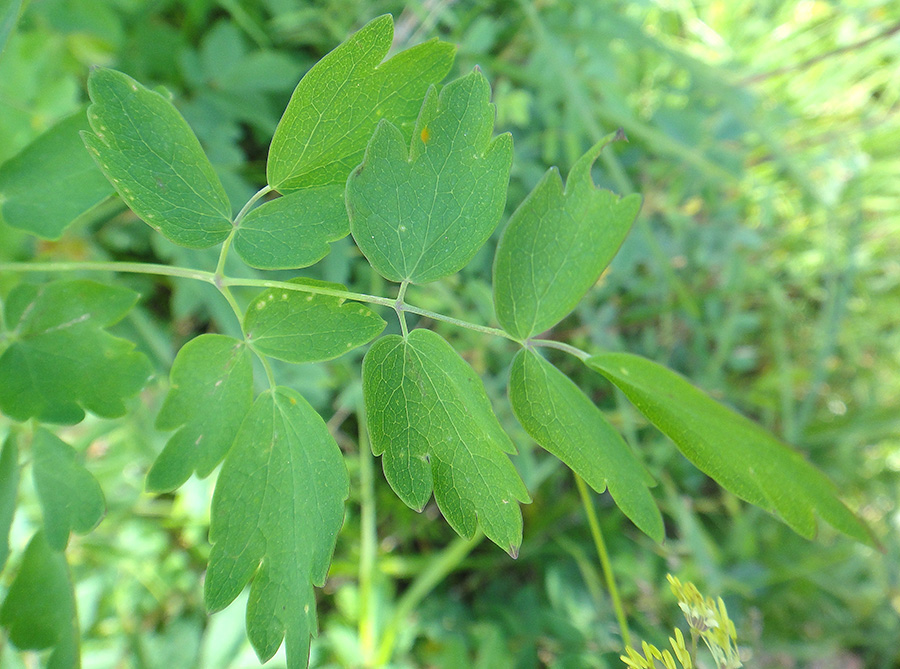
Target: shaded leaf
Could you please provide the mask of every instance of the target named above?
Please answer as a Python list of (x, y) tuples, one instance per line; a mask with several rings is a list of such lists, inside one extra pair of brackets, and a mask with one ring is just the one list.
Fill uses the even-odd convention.
[(0, 0), (0, 53), (1, 55), (8, 39), (15, 27), (21, 8), (22, 0)]
[(623, 353), (607, 353), (589, 358), (585, 363), (605, 376), (623, 391), (628, 398), (654, 425), (675, 442), (681, 452), (696, 466), (738, 497), (777, 514), (793, 529), (804, 537), (811, 538), (816, 534), (815, 513), (840, 531), (860, 541), (872, 544), (873, 539), (867, 528), (838, 498), (835, 486), (816, 468), (757, 424), (712, 399), (679, 375), (656, 363), (639, 356)]
[(149, 225), (175, 243), (190, 248), (205, 248), (222, 242), (232, 230), (230, 203), (222, 185), (193, 131), (168, 99), (156, 91), (148, 89), (125, 74), (106, 68), (95, 68), (87, 81), (92, 104), (88, 109), (88, 117), (93, 133), (82, 132), (83, 140), (100, 168), (129, 207)]
[(70, 531), (85, 534), (98, 525), (105, 512), (105, 499), (99, 484), (92, 474), (85, 468), (77, 451), (47, 430), (40, 427), (36, 430), (32, 444), (34, 481), (44, 518), (44, 529), (48, 545), (55, 550), (63, 551), (67, 545)]
[(0, 572), (5, 565), (9, 554), (9, 534), (16, 506), (19, 477), (18, 450), (15, 438), (11, 433), (5, 441), (0, 454)]
[(347, 206), (353, 235), (358, 246), (376, 270), (389, 280), (425, 283), (453, 274), (467, 264), (493, 232), (503, 212), (512, 157), (512, 137), (507, 133), (492, 139), (494, 109), (490, 101), (490, 85), (478, 69), (448, 84), (439, 93), (435, 87), (430, 88), (419, 115), (411, 146), (397, 127), (385, 120), (380, 123), (368, 145), (363, 161), (351, 174), (347, 182)]
[(314, 585), (321, 587), (325, 582), (337, 534), (342, 524), (344, 503), (349, 493), (349, 480), (340, 450), (320, 417), (298, 392), (282, 387), (260, 394), (247, 416), (221, 469), (212, 503), (210, 537), (213, 546), (205, 583), (205, 601), (210, 612), (219, 610), (230, 604), (252, 578), (247, 614), (248, 636), (261, 661), (271, 658), (286, 636), (288, 668), (307, 667), (310, 636), (317, 634)]
[(54, 648), (47, 663), (48, 669), (73, 669), (79, 665), (79, 639), (73, 590), (64, 553), (52, 550), (45, 538), (43, 532), (39, 531), (32, 538), (25, 550), (19, 570), (8, 591), (0, 611), (0, 624), (8, 630), (10, 640), (17, 648), (25, 650), (41, 650)]
[(344, 185), (340, 184), (302, 189), (268, 202), (249, 212), (242, 221), (234, 239), (234, 249), (249, 266), (261, 269), (292, 269), (310, 266), (325, 257), (330, 250), (329, 242), (334, 242), (349, 234), (349, 222), (344, 201)]
[(512, 365), (509, 386), (509, 398), (516, 417), (528, 433), (537, 443), (560, 459), (600, 494), (607, 488), (617, 505), (640, 529), (657, 541), (665, 539), (662, 517), (645, 481), (645, 471), (625, 441), (597, 408), (568, 377), (533, 350), (523, 349), (517, 353)]
[(19, 284), (10, 293), (5, 307), (6, 325), (12, 327), (11, 344), (0, 357), (0, 410), (16, 420), (23, 421), (33, 417), (44, 422), (73, 424), (83, 420), (85, 409), (103, 417), (118, 417), (126, 412), (124, 399), (133, 396), (143, 387), (152, 370), (145, 356), (135, 350), (132, 342), (112, 336), (102, 328), (118, 322), (131, 308), (139, 297), (133, 291), (117, 286), (109, 286), (88, 280), (56, 281), (45, 285)]
[(69, 225), (77, 218), (113, 194), (114, 190), (85, 149), (79, 132), (89, 128), (83, 109), (59, 122), (36, 139), (18, 154), (0, 166), (0, 219), (10, 225), (46, 239), (58, 239)]
[(601, 151), (614, 137), (610, 136), (595, 145), (574, 164), (564, 187), (557, 168), (551, 168), (513, 214), (498, 243), (493, 270), (494, 303), (498, 321), (507, 332), (522, 340), (551, 328), (569, 313), (595, 283), (621, 246), (639, 210), (641, 197), (633, 194), (621, 199), (610, 191), (596, 188), (591, 177), (591, 168)]
[(225, 456), (252, 404), (252, 368), (249, 353), (244, 343), (233, 338), (215, 334), (203, 334), (191, 340), (181, 348), (173, 364), (170, 375), (170, 388), (156, 421), (156, 428), (162, 430), (178, 430), (169, 440), (148, 473), (146, 486), (149, 491), (161, 492), (178, 489), (195, 471), (200, 478), (207, 477)]
[(409, 507), (422, 511), (433, 492), (438, 506), (450, 525), (462, 536), (471, 537), (479, 524), (488, 537), (513, 556), (517, 555), (522, 536), (522, 516), (517, 502), (530, 503), (530, 497), (506, 453), (515, 453), (514, 446), (499, 424), (481, 381), (472, 369), (443, 338), (430, 330), (416, 329), (405, 338), (395, 335), (384, 336), (371, 347), (363, 362), (363, 388), (368, 426), (373, 452), (382, 456), (385, 476), (396, 493)]
[[(255, 298), (248, 307), (244, 320), (244, 329), (247, 338), (259, 352), (287, 362), (300, 363), (333, 359), (374, 339), (385, 328), (385, 321), (365, 305), (355, 302), (345, 302), (343, 298), (326, 295), (271, 288)], [(291, 283), (343, 291), (347, 291), (343, 285), (310, 279), (291, 279)]]
[(367, 142), (380, 119), (386, 118), (401, 126), (412, 125), (428, 86), (443, 79), (450, 70), (456, 49), (450, 44), (433, 40), (406, 50), (381, 63), (391, 47), (393, 36), (393, 20), (388, 14), (373, 20), (329, 53), (310, 69), (297, 86), (273, 137), (268, 157), (267, 176), (269, 185), (283, 193), (310, 186), (344, 183), (348, 174), (360, 161)]

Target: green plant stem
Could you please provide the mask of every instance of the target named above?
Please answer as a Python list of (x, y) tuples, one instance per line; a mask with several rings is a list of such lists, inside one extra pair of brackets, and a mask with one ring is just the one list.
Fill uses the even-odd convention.
[(400, 323), (402, 334), (404, 338), (408, 336), (408, 330), (405, 313), (405, 302), (404, 300), (406, 291), (409, 285), (409, 280), (405, 280), (401, 283), (394, 307)]
[(479, 527), (472, 538), (457, 537), (452, 543), (432, 560), (425, 569), (414, 580), (397, 603), (392, 616), (382, 637), (375, 666), (383, 666), (390, 661), (399, 630), (411, 613), (428, 594), (450, 573), (459, 566), (465, 558), (484, 538), (484, 534)]
[(361, 402), (357, 412), (360, 479), (360, 556), (358, 568), (359, 596), (359, 613), (358, 630), (364, 665), (370, 666), (375, 656), (375, 617), (373, 603), (373, 590), (377, 551), (376, 501), (374, 487), (374, 471), (373, 458), (369, 444), (364, 409)]
[(623, 643), (626, 648), (631, 646), (630, 632), (619, 592), (615, 582), (607, 549), (596, 514), (595, 508), (588, 489), (582, 478), (577, 474), (573, 474), (587, 516), (588, 522), (600, 561), (606, 583), (620, 628)]
[(235, 229), (239, 228), (244, 218), (257, 201), (269, 193), (273, 190), (271, 186), (266, 185), (249, 198), (247, 202), (235, 217), (233, 222), (233, 226)]
[(585, 351), (568, 344), (554, 340), (540, 339), (529, 339), (528, 343), (535, 346), (557, 349), (568, 353), (578, 358), (583, 361), (587, 360), (591, 355)]

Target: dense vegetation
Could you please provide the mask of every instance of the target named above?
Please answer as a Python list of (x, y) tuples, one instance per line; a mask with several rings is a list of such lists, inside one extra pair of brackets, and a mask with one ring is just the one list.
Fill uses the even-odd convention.
[[(630, 351), (666, 363), (796, 446), (831, 478), (885, 547), (883, 553), (821, 528), (817, 542), (806, 541), (772, 516), (737, 500), (695, 469), (602, 378), (559, 351), (548, 356), (605, 410), (659, 482), (654, 491), (666, 524), (666, 542), (659, 546), (632, 526), (605, 494), (595, 501), (633, 636), (662, 646), (681, 616), (665, 584), (667, 571), (725, 599), (749, 666), (890, 667), (900, 662), (898, 502), (898, 298), (899, 120), (900, 11), (888, 3), (714, 2), (700, 8), (684, 1), (646, 6), (584, 2), (311, 3), (165, 2), (49, 0), (26, 5), (0, 57), (0, 165), (87, 102), (87, 73), (92, 65), (112, 66), (149, 85), (164, 85), (199, 138), (233, 203), (243, 203), (266, 182), (266, 150), (296, 82), (311, 65), (369, 19), (388, 11), (396, 16), (395, 50), (435, 37), (460, 45), (450, 79), (480, 67), (492, 84), (498, 132), (511, 131), (516, 145), (507, 206), (516, 206), (553, 164), (566, 175), (585, 150), (621, 126), (631, 141), (603, 153), (593, 178), (620, 193), (641, 192), (642, 213), (608, 272), (552, 336), (588, 351)], [(439, 667), (620, 666), (621, 638), (579, 495), (569, 471), (530, 442), (503, 399), (513, 350), (502, 340), (424, 320), (453, 344), (481, 376), (503, 425), (520, 449), (513, 460), (535, 502), (525, 507), (525, 538), (516, 562), (486, 542), (457, 538), (432, 504), (416, 515), (397, 499), (371, 456), (364, 426), (358, 350), (332, 362), (275, 368), (280, 382), (297, 390), (326, 417), (350, 467), (350, 497), (325, 593), (318, 598), (321, 634), (312, 647), (311, 666), (432, 666)], [(131, 274), (117, 279), (142, 294), (140, 305), (110, 331), (134, 341), (153, 363), (154, 375), (125, 419), (92, 418), (57, 432), (78, 450), (106, 496), (106, 517), (95, 530), (69, 543), (85, 667), (249, 667), (257, 664), (243, 631), (245, 598), (209, 619), (202, 599), (213, 478), (191, 479), (173, 495), (146, 493), (147, 472), (169, 436), (153, 427), (169, 385), (169, 371), (180, 345), (200, 333), (240, 334), (233, 312), (212, 286), (189, 281)], [(155, 234), (117, 200), (109, 198), (52, 241), (38, 241), (0, 220), (0, 261), (143, 261), (215, 269), (218, 251), (184, 249)], [(410, 303), (463, 319), (494, 324), (490, 274), (496, 236), (461, 272), (426, 287), (409, 287)], [(390, 292), (347, 238), (304, 274), (374, 295)], [(41, 515), (30, 477), (23, 475), (2, 585), (7, 590)], [(34, 666), (5, 643), (0, 667)], [(30, 184), (36, 202), (54, 183), (39, 171)], [(261, 275), (232, 258), (229, 275), (250, 278)], [(22, 276), (3, 271), (0, 292), (5, 297)], [(0, 39), (13, 26), (0, 15)], [(4, 436), (13, 423), (0, 416)], [(244, 304), (255, 295), (235, 291)]]

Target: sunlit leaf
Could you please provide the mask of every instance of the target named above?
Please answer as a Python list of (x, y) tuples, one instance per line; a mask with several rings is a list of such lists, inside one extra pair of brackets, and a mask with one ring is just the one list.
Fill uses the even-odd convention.
[(564, 187), (558, 171), (552, 167), (513, 214), (498, 243), (493, 270), (494, 299), (497, 318), (506, 331), (523, 340), (550, 328), (571, 312), (607, 266), (623, 242), (639, 210), (641, 197), (633, 194), (621, 199), (610, 191), (596, 188), (591, 177), (591, 168), (601, 151), (611, 140), (612, 135), (595, 145), (574, 164)]
[(69, 225), (80, 216), (113, 194), (114, 190), (85, 149), (79, 132), (90, 128), (82, 110), (61, 121), (36, 139), (18, 154), (0, 166), (0, 219), (10, 225), (46, 239), (58, 239)]
[(179, 352), (172, 366), (169, 392), (157, 418), (156, 427), (161, 430), (178, 430), (169, 440), (148, 473), (146, 489), (159, 492), (177, 489), (195, 472), (204, 478), (221, 462), (234, 440), (240, 426), (252, 404), (252, 370), (249, 353), (244, 342), (223, 335), (203, 334), (185, 344)]
[(443, 79), (452, 65), (455, 49), (452, 45), (433, 40), (406, 50), (382, 63), (391, 46), (393, 37), (393, 20), (388, 14), (373, 20), (324, 57), (305, 75), (296, 88), (275, 133), (270, 148), (267, 167), (268, 184), (283, 194), (304, 187), (331, 184), (343, 184), (349, 172), (359, 163), (368, 140), (380, 119), (385, 118), (400, 126), (412, 125), (428, 86)]
[(317, 634), (314, 586), (324, 585), (349, 489), (348, 475), (340, 451), (322, 419), (296, 391), (281, 387), (261, 393), (244, 421), (219, 475), (212, 504), (210, 538), (213, 545), (205, 583), (205, 599), (209, 611), (224, 609), (252, 579), (247, 612), (248, 637), (261, 660), (269, 660), (285, 638), (289, 669), (307, 666), (310, 636)]
[(757, 424), (715, 401), (677, 374), (656, 363), (636, 355), (621, 353), (607, 353), (589, 358), (585, 363), (605, 376), (623, 391), (632, 403), (659, 429), (671, 439), (691, 462), (725, 488), (744, 500), (776, 513), (793, 529), (804, 537), (811, 538), (816, 534), (816, 514), (840, 531), (865, 543), (874, 543), (865, 525), (840, 501), (833, 483), (795, 451), (786, 446)]
[(84, 535), (98, 525), (105, 512), (105, 502), (103, 493), (98, 482), (82, 463), (76, 450), (44, 428), (37, 428), (32, 444), (34, 481), (43, 512), (46, 541), (51, 548), (61, 551), (65, 549), (71, 531)]
[[(300, 363), (333, 359), (374, 339), (385, 328), (386, 322), (366, 306), (356, 302), (346, 302), (340, 297), (280, 289), (270, 289), (261, 294), (249, 305), (244, 321), (244, 330), (248, 340), (262, 353), (287, 362)], [(309, 279), (293, 279), (292, 283), (342, 291), (347, 291), (343, 285)]]
[(126, 411), (124, 400), (142, 389), (152, 370), (145, 356), (135, 351), (133, 343), (111, 335), (103, 329), (117, 322), (131, 309), (138, 297), (133, 291), (117, 286), (109, 286), (88, 280), (56, 281), (43, 285), (19, 284), (8, 295), (5, 307), (5, 319), (12, 343), (0, 357), (0, 410), (20, 422), (31, 418), (54, 423), (76, 423), (83, 419), (85, 409), (103, 417), (122, 416)]
[(521, 349), (514, 359), (509, 384), (509, 398), (516, 417), (528, 433), (541, 446), (558, 457), (599, 493), (608, 488), (615, 502), (638, 527), (658, 542), (664, 539), (664, 531), (662, 517), (647, 487), (645, 471), (625, 441), (597, 408), (572, 381), (537, 353), (529, 349)]
[(493, 232), (503, 212), (512, 157), (512, 138), (508, 133), (492, 139), (494, 109), (490, 102), (490, 86), (480, 71), (476, 70), (438, 90), (430, 89), (418, 118), (411, 145), (401, 131), (389, 121), (381, 121), (368, 146), (363, 161), (351, 174), (347, 182), (347, 205), (353, 237), (374, 268), (389, 280), (426, 283), (454, 273), (466, 265)]
[(100, 168), (129, 207), (149, 225), (177, 244), (191, 248), (205, 248), (223, 241), (232, 229), (230, 203), (223, 187), (191, 128), (169, 100), (158, 92), (148, 89), (127, 75), (107, 68), (95, 68), (87, 81), (92, 103), (88, 110), (88, 118), (93, 132), (82, 132), (83, 140)]
[(367, 353), (363, 366), (363, 388), (368, 426), (373, 452), (382, 456), (385, 476), (397, 495), (410, 507), (422, 511), (433, 493), (438, 507), (451, 526), (462, 536), (471, 537), (479, 524), (486, 536), (512, 555), (517, 555), (522, 537), (522, 516), (517, 502), (530, 503), (530, 496), (507, 455), (516, 450), (496, 418), (482, 383), (470, 366), (437, 333), (417, 328), (406, 337), (390, 335), (378, 340)]

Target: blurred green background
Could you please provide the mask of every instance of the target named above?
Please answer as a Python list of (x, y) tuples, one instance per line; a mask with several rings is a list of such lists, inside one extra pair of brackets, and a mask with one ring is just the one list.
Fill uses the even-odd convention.
[[(498, 131), (512, 131), (516, 149), (507, 212), (516, 206), (550, 164), (566, 170), (591, 143), (620, 126), (631, 140), (606, 151), (594, 174), (598, 184), (644, 196), (643, 211), (618, 258), (584, 302), (551, 335), (588, 350), (628, 350), (663, 362), (773, 430), (827, 472), (885, 545), (883, 554), (823, 530), (820, 542), (806, 542), (768, 514), (742, 504), (693, 468), (604, 381), (562, 354), (552, 356), (611, 416), (660, 482), (654, 491), (667, 521), (667, 541), (660, 547), (634, 529), (605, 495), (596, 500), (634, 635), (661, 646), (681, 617), (664, 577), (669, 571), (726, 601), (749, 667), (900, 667), (900, 149), (900, 3), (877, 0), (659, 0), (655, 2), (432, 0), (407, 3), (353, 0), (34, 0), (26, 5), (0, 59), (0, 164), (86, 101), (85, 82), (90, 65), (109, 65), (168, 91), (203, 143), (237, 207), (264, 183), (266, 148), (294, 85), (314, 62), (369, 19), (390, 11), (396, 20), (396, 50), (435, 36), (460, 45), (453, 77), (479, 64), (493, 85)], [(507, 342), (433, 323), (422, 324), (442, 331), (480, 373), (521, 453), (514, 459), (535, 500), (525, 512), (525, 540), (517, 562), (487, 543), (472, 547), (456, 537), (432, 505), (416, 515), (394, 497), (359, 432), (360, 351), (328, 364), (278, 367), (279, 379), (304, 393), (329, 422), (347, 456), (353, 487), (329, 582), (320, 597), (320, 636), (312, 648), (313, 667), (360, 667), (385, 642), (393, 667), (619, 667), (622, 648), (579, 498), (568, 470), (528, 440), (505, 403), (506, 369), (514, 351)], [(258, 666), (243, 633), (243, 599), (210, 619), (201, 605), (212, 482), (192, 480), (175, 495), (144, 494), (142, 478), (167, 437), (152, 427), (177, 347), (201, 331), (239, 332), (228, 307), (209, 285), (131, 275), (119, 278), (143, 293), (142, 305), (117, 328), (149, 354), (159, 370), (126, 419), (87, 421), (60, 434), (85, 454), (107, 497), (110, 512), (97, 530), (70, 543), (86, 668), (234, 668)], [(145, 260), (214, 269), (217, 252), (175, 248), (113, 201), (84, 217), (57, 242), (39, 242), (0, 223), (0, 258)], [(459, 275), (408, 293), (413, 305), (491, 323), (490, 271), (493, 241)], [(354, 290), (391, 294), (347, 239), (306, 275), (344, 282)], [(6, 589), (39, 515), (27, 473), (12, 534), (13, 558), (0, 583)], [(39, 666), (4, 643), (0, 668)], [(235, 260), (231, 274), (254, 275)]]

